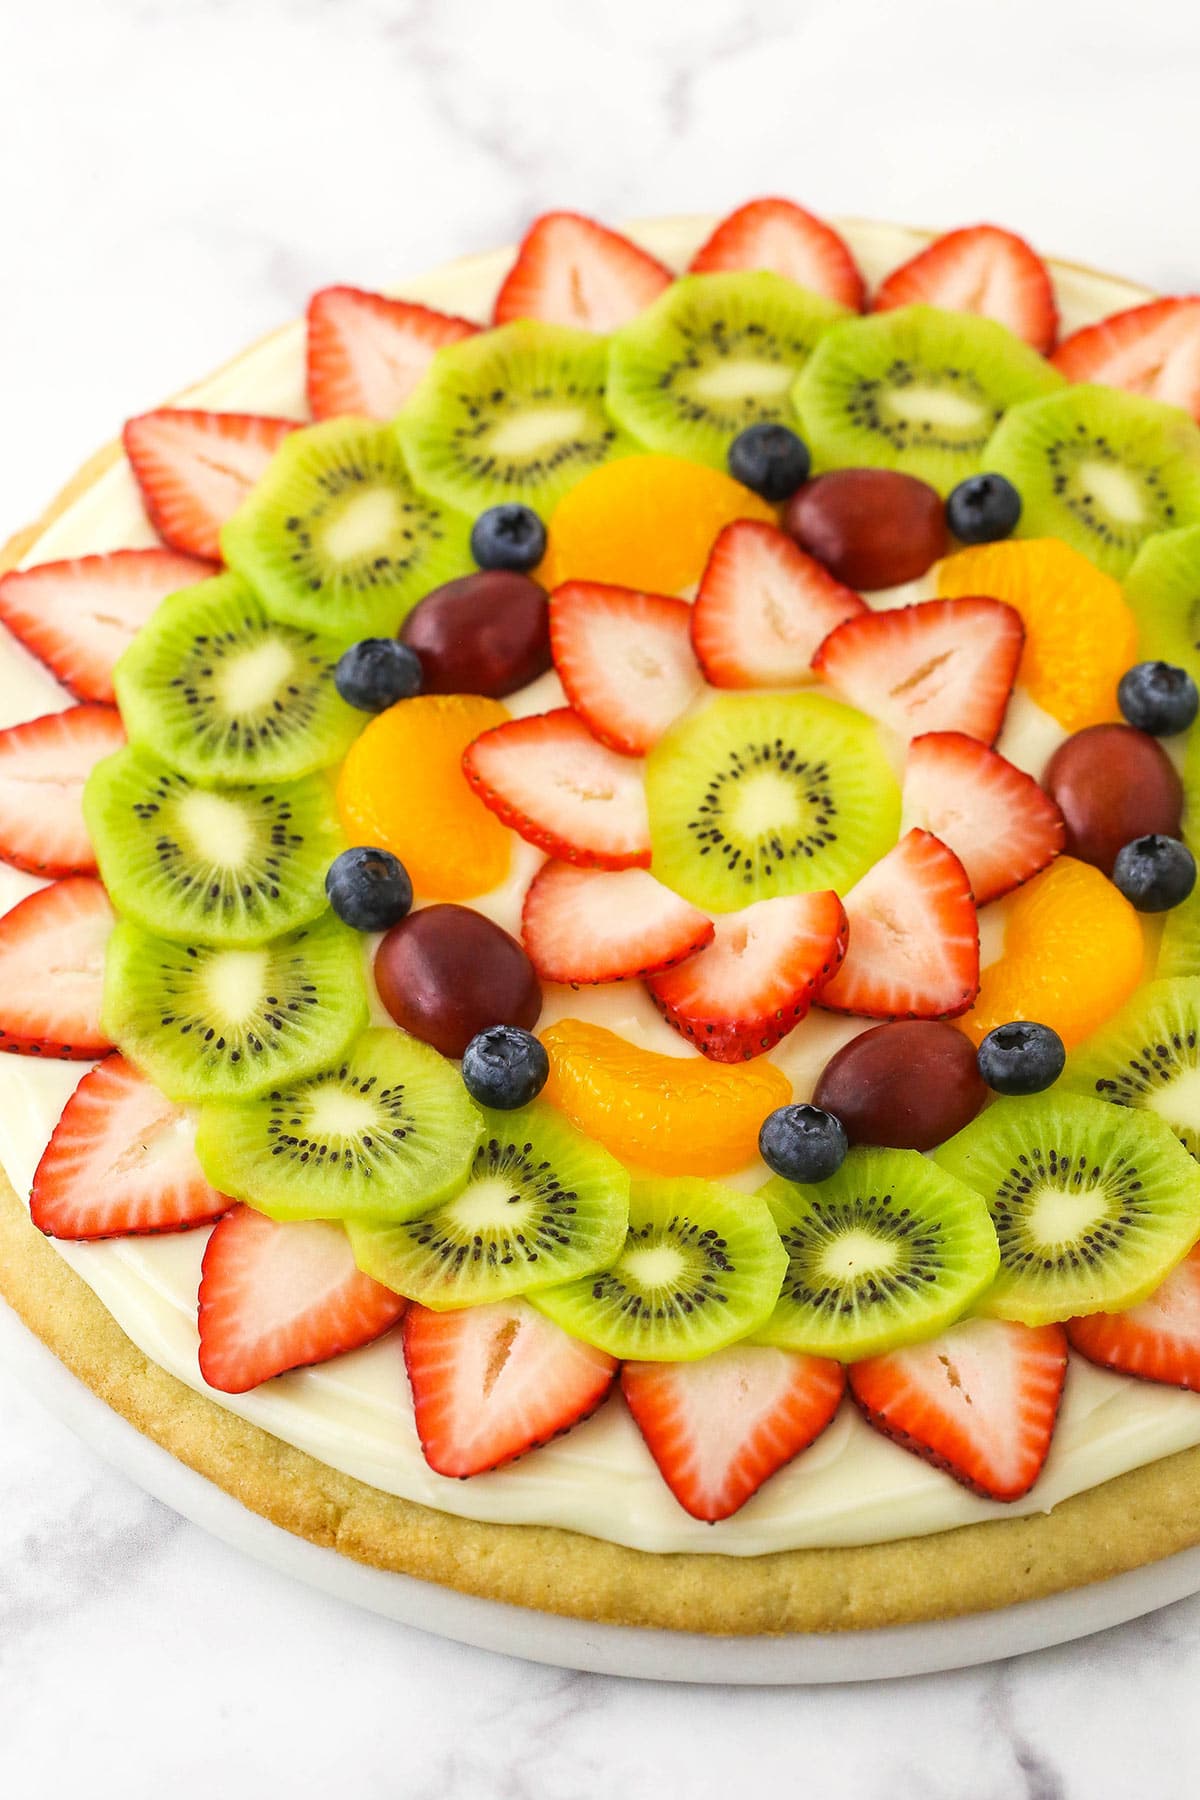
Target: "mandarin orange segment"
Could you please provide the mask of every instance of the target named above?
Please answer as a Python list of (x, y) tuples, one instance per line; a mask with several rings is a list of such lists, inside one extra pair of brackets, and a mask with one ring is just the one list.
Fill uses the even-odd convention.
[(579, 1129), (595, 1138), (621, 1160), (661, 1174), (730, 1174), (755, 1158), (759, 1130), (766, 1115), (791, 1099), (791, 1083), (780, 1070), (763, 1060), (737, 1065), (717, 1065), (698, 1057), (675, 1057), (635, 1046), (605, 1027), (567, 1018), (540, 1034), (550, 1058), (551, 1071), (545, 1094)]
[(645, 454), (625, 457), (591, 471), (564, 497), (550, 519), (547, 554), (536, 577), (548, 588), (576, 578), (666, 594), (678, 594), (699, 583), (712, 545), (725, 526), (740, 518), (776, 523), (776, 509), (722, 472), (670, 456)]
[(464, 899), (490, 891), (508, 875), (512, 836), (475, 795), (462, 772), (462, 753), (479, 734), (509, 720), (508, 710), (496, 700), (476, 696), (428, 695), (402, 701), (373, 719), (349, 750), (338, 781), (337, 800), (343, 828), (350, 842), (388, 849), (404, 863), (419, 897), (434, 899)]
[(1099, 870), (1068, 857), (1059, 857), (1047, 870), (1030, 880), (1009, 902), (1002, 957), (982, 972), (979, 995), (973, 1008), (956, 1022), (977, 1043), (995, 1026), (1014, 1020), (1031, 1020), (1051, 1026), (1069, 1048), (1087, 1037), (1125, 1002), (1141, 980), (1146, 949), (1139, 914)]
[(1065, 543), (1050, 538), (1006, 541), (966, 549), (944, 560), (937, 570), (938, 595), (946, 598), (983, 594), (1009, 602), (1019, 613), (1026, 628), (1026, 643), (1018, 677), (1036, 703), (1070, 732), (1119, 717), (1115, 690), (1121, 675), (1136, 660), (1137, 624), (1118, 583)]

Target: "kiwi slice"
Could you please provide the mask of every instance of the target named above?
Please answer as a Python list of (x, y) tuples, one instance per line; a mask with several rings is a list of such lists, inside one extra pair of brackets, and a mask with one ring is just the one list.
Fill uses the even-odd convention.
[(340, 761), (365, 720), (336, 694), (333, 671), (341, 649), (334, 640), (272, 621), (247, 585), (234, 575), (224, 573), (166, 599), (119, 660), (113, 673), (116, 695), (128, 736), (196, 782), (231, 782), (291, 779)]
[(1022, 537), (1058, 537), (1088, 556), (1097, 566), (1120, 580), (1143, 543), (1154, 534), (1200, 521), (1200, 430), (1185, 412), (1138, 395), (1099, 385), (1079, 385), (1014, 408), (1000, 424), (986, 448), (986, 467), (1005, 476), (1018, 488), (1023, 502), (1018, 531)]
[(430, 493), (474, 515), (495, 504), (510, 501), (523, 502), (545, 517), (570, 487), (625, 446), (605, 404), (607, 342), (589, 333), (533, 321), (519, 321), (442, 348), (394, 425), (416, 481)]
[(731, 441), (747, 426), (767, 420), (796, 425), (792, 394), (795, 379), (824, 332), (847, 315), (845, 307), (770, 272), (692, 274), (676, 281), (644, 312), (613, 335), (609, 352), (608, 405), (616, 420), (652, 451), (676, 454), (725, 470)]
[(543, 1102), (514, 1112), (484, 1111), (484, 1137), (475, 1152), (464, 1187), (427, 1214), (406, 1223), (387, 1225), (371, 1220), (349, 1225), (357, 1265), (384, 1285), (435, 1310), (448, 1310), (511, 1297), (531, 1289), (566, 1282), (604, 1267), (615, 1258), (626, 1238), (630, 1179), (614, 1157), (575, 1130)]
[(357, 419), (337, 418), (288, 434), (266, 472), (220, 535), (225, 562), (250, 583), (272, 616), (295, 626), (327, 633), (345, 643), (373, 635), (392, 635), (416, 601), (436, 586), (475, 567), (469, 551), (469, 521), (413, 485), (393, 429)]
[(1196, 680), (1200, 680), (1200, 525), (1150, 535), (1140, 547), (1124, 581), (1125, 596), (1137, 617), (1140, 658), (1163, 661), (1186, 668)]
[(430, 1047), (396, 1029), (369, 1029), (325, 1067), (279, 1084), (248, 1104), (216, 1103), (201, 1108), (196, 1140), (197, 1155), (211, 1184), (279, 1220), (350, 1219), (405, 1220), (435, 1205), (463, 1184), (483, 1128), (483, 1118), (466, 1093), (456, 1066)]
[(646, 760), (646, 782), (654, 877), (702, 908), (727, 912), (771, 896), (833, 888), (844, 893), (896, 842), (900, 823), (900, 794), (875, 726), (860, 713), (818, 694), (769, 695), (723, 695), (667, 732)]
[[(1126, 1107), (1144, 1109), (1166, 1121), (1192, 1156), (1200, 1160), (1200, 975), (1182, 979), (1158, 980), (1141, 987), (1119, 1013), (1071, 1055), (1062, 1081), (1066, 1088)], [(1196, 1209), (1200, 1218), (1200, 1192)]]
[(185, 943), (251, 946), (314, 919), (327, 908), (324, 880), (329, 865), (344, 846), (328, 780), (319, 774), (290, 783), (219, 789), (198, 786), (142, 749), (128, 748), (96, 765), (84, 791), (84, 815), (105, 885), (118, 910), (144, 928)]
[(175, 943), (123, 920), (109, 941), (103, 1001), (104, 1030), (123, 1052), (175, 1102), (253, 1096), (325, 1065), (365, 1026), (368, 1017), (361, 938), (331, 916), (258, 947), (234, 948)]
[(936, 1335), (960, 1318), (990, 1285), (999, 1266), (996, 1236), (983, 1201), (974, 1190), (940, 1170), (917, 1151), (859, 1148), (851, 1151), (837, 1172), (823, 1183), (802, 1185), (775, 1178), (762, 1191), (790, 1260), (780, 1298), (768, 1322), (755, 1333), (755, 1342), (850, 1362)]
[(610, 1266), (599, 1273), (529, 1295), (533, 1304), (567, 1332), (621, 1359), (693, 1361), (749, 1334), (769, 1316), (778, 1295), (788, 1260), (763, 1200), (696, 1178), (635, 1181), (630, 1192), (628, 1234)]
[(995, 1281), (976, 1307), (979, 1313), (1036, 1326), (1098, 1311), (1120, 1312), (1149, 1296), (1200, 1235), (1196, 1167), (1163, 1118), (1063, 1091), (1029, 1098), (998, 1100), (933, 1154), (938, 1165), (976, 1189), (987, 1202), (1000, 1244), (1000, 1269)]
[(1012, 405), (1061, 387), (1063, 379), (1037, 352), (998, 323), (987, 318), (918, 305), (850, 319), (826, 333), (797, 382), (792, 396), (817, 470), (864, 465), (895, 469), (926, 481), (943, 494), (984, 465), (984, 451), (1000, 419)]

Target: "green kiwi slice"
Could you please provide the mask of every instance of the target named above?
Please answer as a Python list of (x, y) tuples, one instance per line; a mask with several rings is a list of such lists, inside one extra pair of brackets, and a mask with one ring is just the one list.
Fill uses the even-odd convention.
[(1000, 1246), (1000, 1273), (976, 1307), (979, 1313), (1036, 1326), (1098, 1311), (1118, 1312), (1146, 1299), (1200, 1236), (1200, 1198), (1195, 1165), (1163, 1118), (1071, 1093), (1057, 1091), (1030, 1098), (998, 1100), (934, 1153), (934, 1162), (981, 1193), (991, 1214)]
[(612, 335), (609, 353), (608, 404), (613, 416), (649, 450), (678, 455), (725, 470), (731, 441), (747, 426), (766, 421), (796, 424), (792, 393), (796, 375), (808, 360), (822, 334), (848, 314), (843, 306), (769, 271), (694, 274), (675, 281), (642, 314)]
[(279, 1220), (404, 1220), (432, 1207), (463, 1184), (483, 1128), (483, 1118), (466, 1093), (456, 1066), (430, 1047), (396, 1029), (368, 1029), (324, 1067), (280, 1083), (248, 1104), (217, 1103), (201, 1107), (196, 1143), (200, 1163), (213, 1185)]
[(199, 786), (141, 749), (128, 748), (96, 765), (84, 791), (84, 815), (105, 886), (120, 912), (148, 930), (185, 943), (250, 946), (315, 919), (327, 906), (324, 881), (328, 866), (344, 846), (328, 779), (318, 774), (294, 782), (220, 789)]
[(754, 695), (723, 695), (667, 732), (646, 760), (646, 782), (654, 877), (704, 909), (729, 912), (763, 898), (831, 888), (844, 893), (896, 842), (900, 823), (900, 793), (875, 726), (860, 713), (818, 694)]
[(501, 1299), (584, 1276), (612, 1262), (624, 1242), (628, 1224), (629, 1177), (613, 1156), (575, 1130), (543, 1102), (513, 1112), (484, 1111), (484, 1137), (474, 1153), (465, 1185), (433, 1210), (407, 1223), (350, 1222), (349, 1229), (357, 1266), (384, 1285), (435, 1310), (447, 1310)]
[(850, 1362), (940, 1334), (964, 1314), (992, 1283), (998, 1264), (997, 1240), (985, 1204), (975, 1191), (938, 1168), (917, 1151), (856, 1148), (829, 1180), (810, 1186), (775, 1178), (762, 1190), (789, 1258), (780, 1298), (768, 1322), (755, 1333), (755, 1342)]
[(1125, 575), (1142, 544), (1154, 534), (1200, 521), (1200, 430), (1185, 412), (1141, 396), (1102, 386), (1082, 384), (1014, 408), (999, 425), (985, 452), (986, 467), (1007, 477), (1019, 489), (1023, 505), (1017, 532), (1026, 537), (1055, 536), (1074, 546), (1117, 580)]
[(143, 746), (196, 782), (232, 782), (292, 779), (342, 760), (364, 717), (339, 699), (332, 679), (340, 648), (334, 640), (272, 621), (248, 586), (234, 575), (224, 573), (166, 599), (119, 660), (113, 673), (116, 695), (130, 741)]
[[(1200, 975), (1188, 978), (1152, 981), (1139, 989), (1122, 1010), (1070, 1056), (1062, 1083), (1071, 1090), (1127, 1107), (1144, 1109), (1166, 1121), (1192, 1156), (1200, 1160)], [(1197, 1176), (1197, 1212), (1200, 1219), (1200, 1180)]]
[(368, 1022), (361, 938), (331, 916), (261, 946), (238, 948), (175, 943), (121, 920), (109, 941), (103, 1003), (104, 1030), (120, 1049), (172, 1099), (180, 1102), (254, 1096), (324, 1065)]
[(1149, 536), (1139, 549), (1124, 581), (1125, 596), (1137, 617), (1141, 659), (1162, 660), (1187, 669), (1195, 679), (1200, 679), (1200, 526), (1190, 526)]
[(533, 321), (519, 321), (442, 348), (394, 424), (410, 468), (422, 488), (473, 515), (506, 500), (524, 503), (545, 517), (571, 486), (626, 446), (605, 405), (607, 342), (589, 333)]
[(921, 478), (943, 493), (984, 466), (985, 447), (1009, 406), (1061, 387), (1063, 379), (1039, 354), (1003, 326), (987, 318), (918, 305), (851, 319), (825, 334), (796, 384), (793, 399), (817, 470), (863, 465), (890, 468)]
[(289, 434), (244, 504), (221, 532), (225, 562), (250, 583), (271, 615), (294, 626), (326, 633), (346, 643), (369, 635), (392, 635), (416, 601), (436, 586), (473, 569), (467, 519), (414, 487), (392, 428), (355, 419), (333, 419)]
[(767, 1318), (775, 1303), (788, 1261), (763, 1200), (695, 1178), (636, 1181), (630, 1191), (628, 1234), (609, 1267), (596, 1274), (530, 1294), (531, 1303), (569, 1333), (620, 1359), (693, 1361), (749, 1334)]

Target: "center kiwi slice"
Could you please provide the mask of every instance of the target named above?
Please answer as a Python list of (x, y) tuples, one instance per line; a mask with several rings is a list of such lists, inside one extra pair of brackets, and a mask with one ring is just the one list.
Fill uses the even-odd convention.
[(509, 1112), (484, 1111), (484, 1133), (461, 1189), (419, 1218), (406, 1223), (350, 1222), (349, 1229), (357, 1266), (384, 1285), (435, 1310), (446, 1310), (498, 1300), (586, 1275), (613, 1261), (626, 1237), (630, 1179), (616, 1159), (574, 1129), (544, 1103)]
[[(1140, 988), (1119, 1013), (1071, 1055), (1062, 1081), (1072, 1090), (1126, 1107), (1143, 1109), (1165, 1120), (1191, 1155), (1200, 1160), (1200, 977), (1154, 981)], [(1200, 1173), (1195, 1172), (1197, 1217), (1200, 1221)]]
[(1138, 621), (1138, 654), (1144, 660), (1161, 660), (1187, 669), (1194, 679), (1200, 680), (1200, 524), (1153, 535), (1141, 545), (1124, 581), (1124, 594)]
[(654, 748), (645, 765), (654, 876), (705, 910), (732, 911), (764, 898), (831, 888), (843, 893), (897, 842), (901, 797), (875, 726), (860, 713), (820, 695), (724, 695), (671, 729)]
[(432, 1207), (463, 1184), (483, 1128), (483, 1118), (466, 1093), (456, 1066), (427, 1045), (391, 1027), (367, 1029), (336, 1058), (300, 1079), (284, 1081), (248, 1104), (210, 1104), (200, 1109), (196, 1151), (209, 1182), (279, 1220), (404, 1220)]
[(834, 1175), (820, 1184), (795, 1184), (778, 1177), (762, 1190), (789, 1258), (780, 1298), (769, 1320), (755, 1334), (755, 1342), (849, 1362), (881, 1354), (909, 1343), (937, 1335), (962, 1316), (990, 1286), (999, 1263), (996, 1236), (983, 1201), (973, 1189), (943, 1172), (916, 1151), (854, 1148)]
[(628, 1233), (607, 1269), (530, 1295), (531, 1303), (570, 1334), (623, 1360), (678, 1361), (696, 1360), (750, 1333), (767, 1318), (777, 1298), (787, 1259), (764, 1201), (696, 1178), (635, 1181), (630, 1191)]
[(1093, 1312), (1119, 1312), (1151, 1294), (1200, 1235), (1200, 1195), (1195, 1164), (1162, 1118), (1058, 1090), (1031, 1098), (998, 1100), (933, 1154), (936, 1164), (976, 1189), (988, 1204), (1000, 1246), (1000, 1272), (976, 1309), (982, 1314), (1038, 1326)]

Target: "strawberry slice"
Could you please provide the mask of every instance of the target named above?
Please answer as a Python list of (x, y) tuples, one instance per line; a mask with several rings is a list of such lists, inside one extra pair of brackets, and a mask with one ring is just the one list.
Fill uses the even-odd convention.
[(957, 856), (928, 831), (914, 828), (849, 891), (844, 900), (851, 939), (842, 967), (820, 994), (820, 1005), (834, 1011), (881, 1019), (907, 1018), (934, 1019), (957, 1016), (971, 1006), (979, 989), (979, 944), (977, 918), (967, 875)]
[(805, 1016), (815, 996), (837, 971), (847, 950), (847, 917), (835, 892), (827, 891), (765, 899), (717, 920), (714, 943), (682, 965), (651, 977), (647, 984), (652, 998), (668, 1022), (710, 1060), (725, 1063), (747, 1060), (771, 1049)]
[(773, 196), (748, 201), (721, 221), (688, 265), (693, 272), (732, 270), (769, 270), (857, 311), (862, 311), (866, 297), (864, 283), (848, 245), (832, 227), (791, 201)]
[(519, 319), (532, 319), (604, 333), (618, 328), (644, 310), (674, 279), (670, 269), (622, 235), (578, 213), (560, 211), (543, 214), (534, 221), (519, 247), (517, 258), (497, 293), (493, 316), (496, 325)]
[(70, 877), (29, 895), (0, 920), (0, 1050), (67, 1060), (89, 1060), (113, 1049), (100, 1022), (106, 948), (116, 918), (102, 883), (93, 877)]
[(1034, 779), (978, 740), (957, 732), (935, 732), (913, 739), (904, 770), (902, 830), (919, 825), (943, 841), (962, 862), (978, 907), (1011, 891), (1050, 863), (1063, 847), (1065, 828), (1059, 809)]
[(1065, 338), (1050, 360), (1070, 381), (1109, 384), (1177, 406), (1200, 418), (1200, 296), (1165, 298), (1118, 312)]
[(852, 589), (842, 584), (782, 531), (765, 522), (744, 520), (726, 526), (713, 545), (690, 616), (693, 647), (708, 682), (720, 688), (793, 687), (812, 682), (812, 659), (824, 639), (837, 625), (868, 610), (865, 601)]
[(67, 1103), (37, 1169), (29, 1205), (34, 1224), (47, 1235), (69, 1240), (93, 1240), (124, 1235), (168, 1232), (210, 1223), (226, 1211), (231, 1202), (207, 1183), (194, 1150), (194, 1121), (118, 1054), (111, 1055), (85, 1074)]
[(1019, 614), (1008, 603), (988, 597), (966, 597), (952, 600), (933, 600), (895, 609), (864, 613), (838, 626), (821, 645), (813, 659), (813, 669), (848, 702), (908, 738), (929, 731), (958, 731), (991, 744), (1001, 729), (1023, 649), (1024, 631)]
[(97, 762), (121, 749), (127, 738), (117, 708), (86, 703), (0, 731), (0, 858), (37, 876), (53, 876), (95, 872), (96, 860), (82, 814), (83, 785)]
[(711, 943), (715, 930), (710, 918), (641, 869), (611, 870), (580, 868), (552, 860), (543, 866), (528, 889), (522, 912), (522, 937), (530, 959), (541, 978), (567, 984), (596, 984), (649, 974), (669, 967)]
[(771, 1476), (809, 1446), (834, 1419), (846, 1387), (842, 1366), (827, 1359), (775, 1349), (737, 1344), (693, 1363), (625, 1363), (621, 1377), (622, 1393), (656, 1464), (680, 1505), (695, 1518), (711, 1523), (735, 1514)]
[(1099, 1313), (1070, 1320), (1065, 1327), (1071, 1346), (1093, 1363), (1141, 1379), (1200, 1392), (1200, 1247), (1195, 1248), (1146, 1300), (1119, 1314)]
[(113, 704), (115, 697), (111, 673), (116, 662), (165, 597), (214, 573), (213, 564), (163, 549), (117, 551), (48, 563), (10, 572), (0, 578), (0, 620), (78, 699)]
[(568, 1335), (520, 1299), (440, 1313), (414, 1303), (407, 1309), (402, 1330), (404, 1355), (413, 1397), (416, 1427), (426, 1461), (439, 1474), (463, 1478), (497, 1467), (548, 1441), (593, 1413), (611, 1391), (618, 1366), (614, 1358)]
[(1061, 1324), (1034, 1328), (1008, 1321), (976, 1319), (958, 1325), (937, 1339), (857, 1363), (849, 1370), (850, 1389), (869, 1423), (881, 1433), (945, 1471), (974, 1492), (997, 1501), (1014, 1501), (1030, 1491), (1044, 1465), (1057, 1419), (1067, 1367), (1067, 1338)]
[(513, 720), (482, 734), (465, 751), (462, 764), (469, 782), (483, 801), (503, 822), (552, 857), (585, 866), (618, 869), (650, 864), (650, 838), (644, 786), (639, 765), (599, 743), (574, 711), (563, 708), (545, 714)]
[(691, 607), (686, 601), (611, 585), (576, 580), (554, 589), (548, 606), (553, 661), (569, 702), (599, 741), (627, 756), (643, 756), (687, 707), (702, 684), (690, 638)]
[(1048, 354), (1055, 344), (1059, 317), (1047, 266), (1024, 239), (997, 226), (982, 224), (947, 232), (890, 273), (876, 290), (872, 307), (877, 311), (919, 303), (954, 311), (978, 314), (1000, 322), (1039, 351)]
[(221, 561), (220, 528), (237, 510), (266, 469), (284, 437), (296, 427), (297, 421), (244, 414), (163, 408), (129, 420), (123, 431), (123, 445), (141, 490), (148, 517), (166, 543), (177, 550), (213, 561)]
[(228, 1393), (242, 1393), (283, 1372), (320, 1363), (366, 1345), (391, 1328), (404, 1312), (406, 1300), (358, 1270), (345, 1229), (329, 1222), (280, 1223), (239, 1204), (215, 1226), (205, 1249), (199, 1293), (199, 1368), (209, 1387)]
[(468, 320), (350, 286), (330, 286), (312, 295), (307, 312), (307, 395), (314, 420), (347, 414), (385, 421), (398, 412), (418, 384), (438, 348), (477, 333), (480, 327)]

